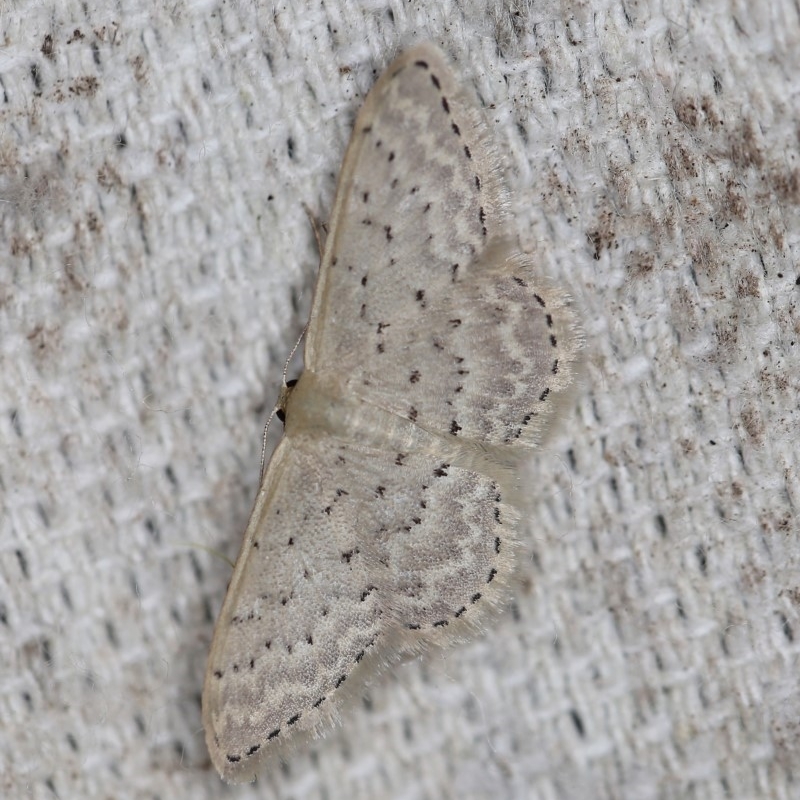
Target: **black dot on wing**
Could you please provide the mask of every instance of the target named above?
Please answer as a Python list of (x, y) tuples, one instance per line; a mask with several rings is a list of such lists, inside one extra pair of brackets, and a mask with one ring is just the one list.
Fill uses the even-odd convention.
[(433, 84), (437, 89), (441, 88), (440, 82), (436, 75), (432, 74), (431, 75), (431, 80)]
[(251, 756), (257, 752), (260, 748), (260, 744), (255, 744), (250, 747), (246, 752), (246, 756)]
[(450, 113), (450, 109), (449, 104), (446, 97), (443, 96), (441, 100), (442, 107), (445, 112), (445, 113), (449, 114)]

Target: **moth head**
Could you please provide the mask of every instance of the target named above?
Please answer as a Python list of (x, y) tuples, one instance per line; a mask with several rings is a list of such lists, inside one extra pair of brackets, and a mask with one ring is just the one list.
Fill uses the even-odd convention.
[(275, 414), (282, 423), (285, 424), (286, 416), (286, 409), (288, 401), (293, 389), (297, 383), (297, 379), (292, 379), (285, 383), (281, 388), (276, 408)]

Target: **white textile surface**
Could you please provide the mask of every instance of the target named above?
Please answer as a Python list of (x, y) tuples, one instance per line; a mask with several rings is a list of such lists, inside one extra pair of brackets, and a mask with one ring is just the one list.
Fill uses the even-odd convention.
[[(0, 794), (3, 798), (713, 798), (800, 797), (800, 573), (798, 453), (800, 362), (800, 9), (792, 0), (531, 0), (256, 2), (5, 0), (0, 7)], [(521, 584), (514, 601), (477, 640), (398, 666), (374, 683), (339, 726), (253, 785), (226, 787), (209, 765), (198, 700), (213, 626), (231, 570), (212, 550), (234, 557), (257, 489), (262, 429), (280, 384), (283, 362), (304, 325), (316, 272), (317, 248), (303, 204), (325, 220), (354, 115), (376, 76), (401, 49), (426, 38), (440, 44), (481, 99), (503, 152), (523, 248), (576, 297), (588, 340), (582, 383), (527, 479), (538, 500), (525, 534)]]

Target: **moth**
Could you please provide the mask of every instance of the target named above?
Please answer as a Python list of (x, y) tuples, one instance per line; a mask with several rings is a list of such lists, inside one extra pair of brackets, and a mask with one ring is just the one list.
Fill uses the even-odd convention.
[(549, 418), (573, 380), (582, 339), (567, 296), (538, 274), (535, 263), (516, 249), (499, 157), (477, 99), (460, 87), (444, 55), (432, 44), (420, 44), (396, 59), (374, 85), (358, 115), (341, 171), (305, 339), (304, 369), (294, 386), (283, 385), (278, 405), (285, 422), (284, 434), (266, 469), (214, 633), (203, 690), (203, 720), (211, 759), (224, 780), (252, 781), (263, 761), (326, 729), (375, 671), (430, 645), (467, 638), (503, 598), (513, 569), (522, 500), (518, 469), (541, 440)]

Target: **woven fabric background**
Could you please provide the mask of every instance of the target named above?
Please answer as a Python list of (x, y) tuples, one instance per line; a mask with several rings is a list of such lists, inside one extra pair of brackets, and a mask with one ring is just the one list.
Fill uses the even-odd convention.
[[(534, 0), (255, 2), (8, 0), (0, 6), (0, 796), (11, 798), (705, 798), (800, 797), (800, 571), (798, 453), (800, 357), (800, 8), (792, 1)], [(395, 668), (372, 685), (340, 726), (254, 786), (225, 787), (210, 766), (201, 729), (199, 699), (210, 638), (231, 568), (204, 548), (235, 556), (257, 488), (262, 429), (278, 390), (284, 360), (305, 324), (319, 257), (303, 204), (326, 219), (353, 118), (374, 78), (402, 48), (426, 38), (441, 45), (482, 100), (506, 160), (521, 243), (578, 301), (589, 342), (581, 386), (527, 479), (538, 500), (525, 537), (521, 588), (483, 638)]]

